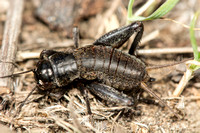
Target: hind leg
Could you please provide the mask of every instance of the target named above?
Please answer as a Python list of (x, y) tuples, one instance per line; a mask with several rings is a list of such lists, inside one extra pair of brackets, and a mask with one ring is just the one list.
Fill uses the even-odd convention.
[(143, 22), (135, 22), (127, 26), (117, 29), (116, 29), (105, 34), (95, 41), (93, 44), (96, 45), (110, 46), (114, 48), (118, 48), (122, 46), (135, 32), (137, 33), (135, 38), (133, 42), (132, 43), (131, 47), (129, 51), (129, 54), (133, 55), (135, 51), (137, 46), (141, 39), (143, 34), (144, 27), (142, 23)]
[(79, 48), (79, 31), (78, 27), (74, 26), (76, 27), (73, 27), (73, 36), (74, 44), (75, 48)]
[(95, 82), (94, 82), (90, 84), (89, 84), (85, 87), (89, 88), (87, 89), (102, 99), (109, 102), (114, 103), (121, 105), (129, 106), (133, 106), (137, 104), (137, 99), (136, 97), (132, 98), (134, 97), (129, 97), (129, 96), (111, 87), (104, 84), (99, 83)]

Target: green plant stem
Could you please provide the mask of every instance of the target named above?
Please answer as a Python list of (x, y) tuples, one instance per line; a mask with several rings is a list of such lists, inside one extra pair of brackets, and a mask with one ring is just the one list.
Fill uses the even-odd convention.
[(199, 61), (200, 61), (200, 53), (198, 52), (198, 48), (197, 43), (195, 37), (195, 33), (194, 29), (196, 21), (200, 12), (200, 11), (197, 11), (194, 16), (190, 25), (190, 38), (193, 50), (194, 58), (194, 60)]
[[(133, 13), (132, 12), (132, 8), (135, 0), (129, 0), (128, 9), (128, 16), (126, 17), (131, 18), (132, 18)], [(130, 22), (128, 19), (128, 24)]]

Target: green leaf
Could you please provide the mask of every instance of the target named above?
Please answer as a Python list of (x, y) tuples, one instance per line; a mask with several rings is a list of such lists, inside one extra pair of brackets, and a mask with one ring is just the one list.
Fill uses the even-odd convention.
[(194, 60), (199, 61), (200, 61), (200, 53), (198, 52), (198, 48), (195, 36), (195, 32), (194, 29), (196, 21), (200, 12), (200, 11), (197, 11), (194, 16), (191, 22), (190, 27), (190, 38), (193, 50), (194, 58)]
[[(168, 0), (160, 6), (156, 11), (149, 16), (148, 17), (134, 16), (130, 15), (130, 12), (132, 15), (132, 6), (131, 8), (129, 7), (128, 12), (128, 20), (131, 21), (141, 21), (150, 20), (157, 19), (163, 16), (169, 12), (179, 1), (180, 0)], [(129, 6), (133, 5), (133, 2), (135, 1), (130, 0), (129, 4), (130, 4)]]
[(134, 0), (129, 0), (128, 9), (128, 18), (131, 18), (133, 14), (132, 13), (132, 9), (134, 2)]
[[(196, 12), (191, 22), (190, 27), (190, 38), (193, 50), (194, 60), (199, 61), (200, 61), (200, 52), (198, 52), (198, 48), (195, 36), (194, 26), (195, 28), (196, 21), (200, 12), (200, 10)], [(199, 66), (192, 64), (189, 68), (194, 71), (200, 68), (200, 66)]]

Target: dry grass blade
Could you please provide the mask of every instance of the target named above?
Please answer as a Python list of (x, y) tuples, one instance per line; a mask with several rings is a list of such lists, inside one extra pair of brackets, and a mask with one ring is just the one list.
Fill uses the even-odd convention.
[[(63, 128), (67, 131), (72, 133), (74, 132), (83, 133), (75, 127), (69, 123), (64, 121), (64, 120), (58, 118), (52, 117), (56, 122), (56, 124), (57, 124)], [(71, 129), (72, 129), (72, 130), (71, 131)]]
[(111, 131), (114, 131), (114, 127), (116, 124), (116, 122), (122, 112), (121, 110), (113, 120), (112, 122), (112, 126)]
[[(187, 25), (175, 20), (168, 18), (161, 18), (164, 20), (171, 21), (177, 24), (181, 25), (185, 28), (189, 29), (191, 27)], [(200, 29), (200, 28), (194, 28), (194, 30), (199, 31)]]
[(190, 65), (195, 65), (200, 66), (200, 63), (198, 61), (192, 60), (190, 60), (186, 62), (186, 65), (188, 68), (184, 74), (180, 82), (177, 87), (173, 93), (173, 96), (176, 97), (180, 96), (180, 95), (184, 89), (190, 79), (193, 78), (193, 74), (194, 72), (190, 69), (189, 68)]
[(81, 126), (80, 122), (79, 122), (77, 117), (78, 117), (74, 112), (75, 108), (73, 108), (73, 104), (74, 98), (71, 98), (70, 101), (69, 106), (70, 114), (73, 120), (73, 125), (74, 123), (75, 127), (78, 127), (76, 128), (82, 132), (86, 132), (84, 128)]
[[(5, 63), (8, 62), (15, 62), (15, 60), (17, 49), (17, 42), (20, 31), (22, 14), (23, 8), (24, 0), (13, 0), (15, 1), (10, 0), (10, 7), (7, 13), (7, 18), (5, 27), (4, 32), (2, 44), (0, 59), (0, 75), (2, 76), (9, 75), (13, 72), (14, 68), (14, 67), (12, 63)], [(2, 78), (4, 79), (0, 79), (0, 87), (3, 88), (7, 88), (7, 94), (12, 87), (13, 87), (12, 80), (11, 78)]]

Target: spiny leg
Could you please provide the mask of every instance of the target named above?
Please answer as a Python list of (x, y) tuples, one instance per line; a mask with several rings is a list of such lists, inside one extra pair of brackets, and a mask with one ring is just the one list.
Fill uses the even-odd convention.
[(120, 92), (113, 88), (104, 84), (96, 83), (98, 82), (94, 82), (92, 83), (87, 85), (86, 87), (93, 93), (102, 99), (106, 101), (122, 105), (131, 106), (132, 106), (136, 105), (137, 101), (136, 103), (137, 99), (136, 98), (134, 99), (121, 92)]
[(80, 85), (80, 89), (86, 103), (86, 106), (88, 115), (91, 115), (92, 113), (90, 106), (88, 95), (88, 90), (82, 85)]
[(105, 34), (95, 41), (93, 44), (96, 45), (110, 46), (114, 48), (118, 48), (122, 46), (134, 33), (135, 32), (137, 32), (137, 34), (133, 42), (130, 51), (129, 49), (129, 53), (133, 54), (142, 36), (144, 28), (142, 22), (135, 22), (127, 26), (117, 29), (111, 31)]
[(140, 30), (138, 27), (138, 31), (132, 43), (128, 53), (131, 55), (134, 55), (136, 49), (138, 45), (139, 44), (143, 34), (144, 28), (143, 24), (141, 22)]
[(23, 107), (25, 103), (28, 99), (33, 93), (37, 88), (37, 86), (35, 86), (28, 95), (25, 99), (25, 100), (22, 101), (15, 114), (14, 117), (16, 117), (19, 112), (20, 114), (22, 107)]
[(79, 30), (77, 26), (76, 26), (74, 27), (73, 28), (73, 37), (75, 48), (79, 48)]

